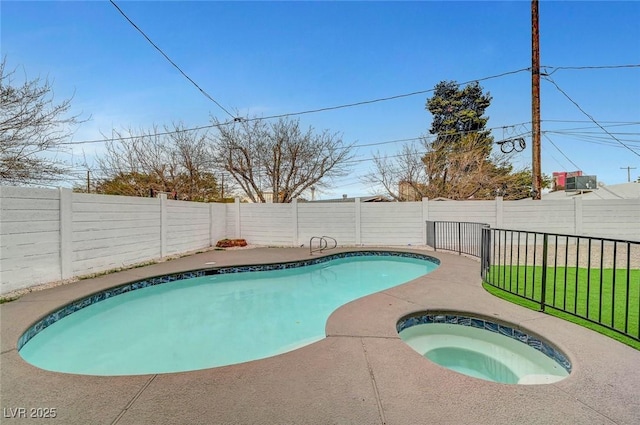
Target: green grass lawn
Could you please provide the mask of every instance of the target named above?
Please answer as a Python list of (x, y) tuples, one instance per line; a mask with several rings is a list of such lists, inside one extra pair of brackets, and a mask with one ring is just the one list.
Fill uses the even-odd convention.
[[(640, 342), (620, 334), (619, 332), (639, 338), (640, 334), (640, 269), (628, 270), (598, 269), (591, 269), (571, 267), (547, 267), (546, 273), (545, 312), (579, 324), (605, 334), (634, 347), (640, 350)], [(539, 310), (542, 296), (542, 282), (543, 268), (539, 266), (517, 266), (491, 266), (485, 279), (494, 285), (484, 284), (485, 289), (495, 295), (526, 307)], [(584, 319), (599, 322), (601, 326)], [(606, 327), (616, 329), (618, 333)], [(519, 297), (508, 293), (518, 294)]]

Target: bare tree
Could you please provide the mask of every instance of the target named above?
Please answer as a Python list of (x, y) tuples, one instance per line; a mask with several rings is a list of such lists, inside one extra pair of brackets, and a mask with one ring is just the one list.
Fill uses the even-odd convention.
[(352, 157), (352, 145), (345, 145), (340, 136), (327, 130), (316, 134), (311, 126), (305, 131), (301, 129), (298, 120), (281, 119), (272, 124), (260, 119), (244, 119), (226, 125), (213, 118), (219, 132), (215, 140), (215, 161), (217, 166), (229, 173), (252, 202), (266, 202), (268, 198), (267, 193), (272, 193), (272, 201), (278, 203), (286, 203), (298, 197), (306, 190), (313, 186), (318, 188), (325, 187), (332, 178), (345, 175), (348, 171), (348, 162)]
[(68, 167), (60, 160), (55, 158), (55, 153), (61, 152), (61, 143), (65, 142), (72, 135), (74, 127), (80, 123), (79, 115), (68, 115), (71, 105), (71, 98), (58, 103), (54, 102), (51, 82), (38, 78), (27, 80), (21, 85), (13, 85), (15, 71), (6, 72), (6, 57), (0, 64), (0, 182), (15, 184), (30, 184), (45, 183), (57, 179), (68, 171)]
[(380, 187), (393, 199), (397, 201), (416, 201), (421, 199), (425, 194), (425, 189), (427, 185), (427, 177), (425, 167), (421, 159), (423, 152), (419, 146), (414, 143), (403, 145), (401, 153), (390, 157), (387, 155), (376, 154), (373, 158), (374, 164), (374, 170), (364, 176), (363, 181), (375, 187)]
[(185, 130), (183, 124), (174, 124), (173, 128), (165, 127), (163, 132), (157, 126), (148, 131), (137, 131), (129, 130), (125, 132), (114, 131), (113, 140), (106, 143), (106, 154), (96, 159), (102, 176), (97, 184), (96, 189), (98, 193), (137, 196), (147, 196), (150, 190), (173, 193), (180, 199), (195, 201), (211, 201), (218, 200), (220, 195), (216, 177), (212, 169), (212, 152), (206, 133)]
[(365, 181), (382, 188), (397, 201), (417, 201), (424, 197), (431, 198), (444, 197), (450, 199), (493, 199), (497, 194), (507, 199), (520, 199), (528, 197), (531, 184), (530, 173), (527, 169), (514, 171), (507, 155), (501, 153), (487, 154), (483, 135), (470, 133), (456, 136), (456, 150), (444, 149), (449, 144), (440, 142), (436, 143), (423, 137), (423, 146), (409, 145), (403, 146), (402, 153), (391, 158), (378, 155), (374, 155), (374, 169), (365, 176)]
[(486, 136), (476, 133), (468, 133), (460, 135), (454, 135), (450, 138), (455, 138), (455, 150), (449, 147), (454, 143), (446, 141), (447, 137), (430, 143), (425, 143), (426, 153), (422, 159), (426, 170), (428, 186), (425, 190), (425, 197), (446, 197), (452, 199), (465, 199), (474, 198), (480, 189), (487, 188), (490, 193), (496, 189), (492, 185), (492, 181), (495, 177), (495, 164), (489, 160), (486, 151)]

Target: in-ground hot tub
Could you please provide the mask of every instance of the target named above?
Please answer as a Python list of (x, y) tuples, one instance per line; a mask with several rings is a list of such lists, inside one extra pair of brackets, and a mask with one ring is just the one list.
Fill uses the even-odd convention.
[(571, 370), (571, 364), (565, 355), (547, 341), (518, 329), (513, 325), (495, 322), (490, 319), (455, 313), (419, 313), (401, 319), (396, 326), (402, 340), (423, 356), (435, 363), (452, 370), (473, 377), (490, 381), (509, 384), (546, 384), (556, 382), (568, 376)]

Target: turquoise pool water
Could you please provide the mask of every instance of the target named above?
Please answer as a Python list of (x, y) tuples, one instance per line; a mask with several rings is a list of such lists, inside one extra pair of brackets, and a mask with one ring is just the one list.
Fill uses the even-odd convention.
[(433, 262), (416, 258), (381, 256), (362, 256), (337, 259), (311, 266), (283, 270), (221, 274), (181, 280), (135, 290), (89, 305), (57, 321), (36, 334), (20, 350), (20, 355), (28, 362), (45, 370), (92, 375), (123, 375), (161, 373), (195, 370), (239, 363), (268, 357), (296, 349), (324, 338), (326, 320), (335, 309), (353, 300), (409, 281), (434, 270), (438, 266)]
[[(467, 324), (439, 323), (418, 324), (404, 328), (399, 333), (401, 339), (419, 353), (436, 364), (465, 375), (489, 381), (508, 384), (544, 384), (553, 383), (568, 377), (568, 372), (563, 365), (543, 352), (551, 353), (551, 349), (539, 350), (533, 346), (541, 347), (542, 343), (539, 339), (519, 332), (516, 338), (507, 335), (512, 328), (496, 325), (495, 331), (471, 326), (472, 319), (463, 318)], [(533, 347), (523, 341), (532, 338)]]
[(460, 373), (481, 379), (496, 382), (516, 384), (520, 378), (505, 364), (496, 358), (478, 351), (456, 347), (440, 347), (426, 352), (424, 356), (435, 363)]

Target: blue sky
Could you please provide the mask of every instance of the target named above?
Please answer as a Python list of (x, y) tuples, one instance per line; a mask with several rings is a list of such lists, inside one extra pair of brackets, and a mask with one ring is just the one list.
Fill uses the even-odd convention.
[[(531, 21), (529, 1), (492, 2), (117, 2), (119, 6), (165, 53), (222, 106), (245, 115), (269, 116), (310, 110), (429, 90), (442, 80), (470, 81), (531, 67)], [(73, 138), (74, 142), (101, 139), (113, 129), (140, 128), (181, 122), (189, 127), (209, 124), (211, 114), (224, 121), (230, 117), (196, 89), (129, 24), (109, 2), (1, 2), (1, 47), (10, 68), (18, 68), (17, 76), (49, 77), (59, 100), (73, 95), (73, 111), (91, 119), (79, 127)], [(558, 69), (550, 76), (579, 106), (621, 142), (605, 133), (548, 81), (542, 81), (541, 98), (543, 172), (582, 170), (608, 184), (626, 182), (628, 165), (634, 180), (640, 175), (640, 67), (608, 69)], [(541, 65), (549, 67), (584, 67), (640, 64), (640, 2), (540, 2), (540, 35)], [(304, 125), (341, 133), (345, 142), (361, 145), (418, 137), (427, 133), (432, 119), (424, 108), (429, 92), (392, 100), (298, 116)], [(480, 82), (494, 98), (487, 114), (496, 140), (531, 131), (531, 75), (525, 71)], [(372, 170), (371, 156), (377, 152), (390, 155), (400, 152), (401, 142), (357, 148), (355, 165), (349, 176), (336, 181), (321, 197), (366, 196), (376, 191), (362, 184), (359, 177)], [(90, 162), (102, 152), (102, 143), (76, 144), (71, 152), (59, 154), (66, 160), (78, 164), (84, 155)], [(526, 136), (527, 149), (511, 158), (518, 168), (531, 164), (530, 136)]]

